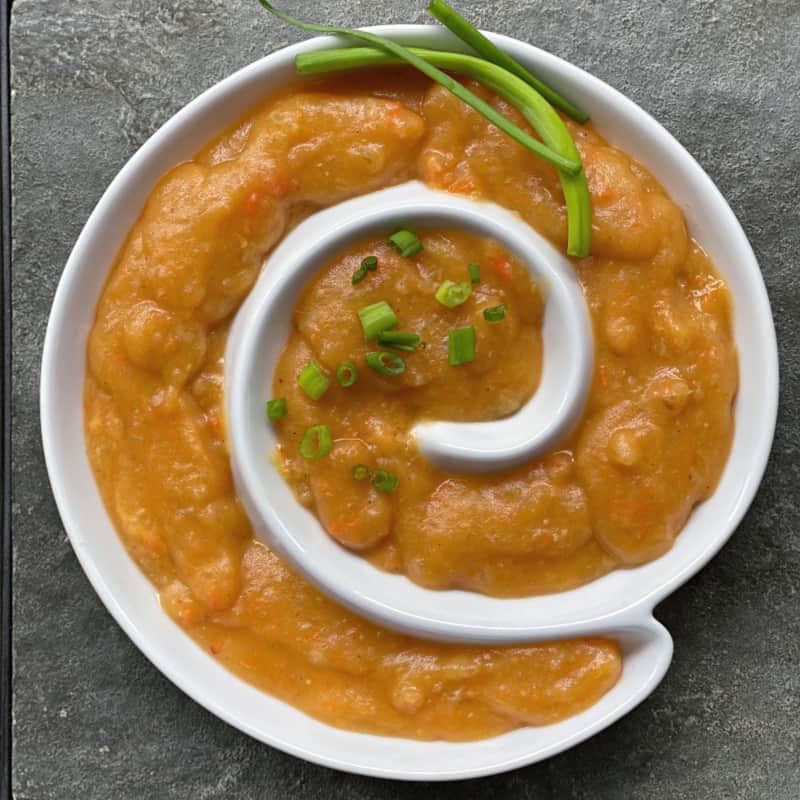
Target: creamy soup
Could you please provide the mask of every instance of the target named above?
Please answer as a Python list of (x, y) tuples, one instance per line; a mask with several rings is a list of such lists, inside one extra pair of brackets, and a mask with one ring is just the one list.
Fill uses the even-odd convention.
[[(555, 171), (499, 133), (441, 89), (401, 70), (379, 70), (303, 86), (273, 98), (156, 184), (104, 287), (89, 340), (85, 423), (88, 451), (105, 504), (128, 550), (157, 588), (165, 611), (212, 656), (246, 680), (330, 724), (363, 731), (427, 739), (474, 739), (566, 717), (590, 706), (615, 684), (622, 666), (617, 644), (596, 639), (508, 648), (470, 648), (421, 642), (379, 629), (329, 602), (254, 538), (233, 487), (226, 443), (222, 388), (225, 340), (232, 318), (257, 276), (264, 256), (289, 228), (319, 207), (417, 176), (434, 187), (494, 200), (510, 208), (563, 248), (566, 231), (563, 199)], [(431, 586), (459, 585), (496, 594), (522, 594), (577, 585), (621, 564), (640, 563), (666, 550), (695, 504), (712, 491), (729, 450), (736, 372), (727, 290), (686, 230), (681, 213), (646, 170), (606, 142), (591, 128), (569, 124), (586, 166), (594, 207), (593, 255), (575, 264), (595, 323), (597, 370), (585, 418), (575, 437), (541, 462), (489, 479), (442, 476), (423, 463), (415, 480), (405, 473), (391, 499), (413, 491), (412, 514), (392, 516), (391, 533), (366, 553), (380, 564)], [(500, 537), (475, 534), (465, 514), (487, 504), (508, 522)], [(516, 387), (503, 414), (536, 386)], [(492, 98), (502, 111), (522, 123), (513, 109)], [(431, 558), (429, 535), (440, 550)], [(535, 366), (535, 347), (524, 357)]]
[[(541, 321), (544, 301), (525, 268), (498, 243), (459, 231), (419, 231), (420, 252), (408, 258), (394, 251), (384, 237), (363, 241), (326, 266), (303, 294), (294, 311), (292, 335), (276, 370), (273, 389), (278, 398), (286, 401), (286, 414), (274, 422), (280, 437), (280, 463), (299, 500), (314, 509), (330, 534), (347, 547), (367, 552), (377, 563), (397, 569), (401, 563), (394, 532), (402, 516), (416, 500), (411, 487), (429, 471), (408, 433), (415, 422), (427, 419), (488, 420), (513, 413), (531, 396), (538, 382), (542, 360)], [(397, 319), (396, 325), (368, 340), (358, 310), (387, 306)], [(305, 433), (319, 425), (325, 425), (332, 439), (332, 450), (321, 458), (313, 447), (308, 458), (300, 452)], [(328, 386), (321, 398), (307, 392), (297, 376), (311, 364)], [(452, 364), (467, 353), (450, 352), (460, 332), (468, 334), (474, 344), (473, 360)], [(350, 364), (354, 374), (343, 383), (335, 376), (342, 365)], [(387, 487), (376, 480), (383, 470), (393, 479)], [(376, 355), (387, 359), (388, 367), (375, 362)], [(372, 261), (373, 268), (365, 273), (361, 265)], [(361, 466), (366, 475), (352, 474)]]
[[(573, 436), (551, 455), (501, 475), (451, 475), (433, 467), (417, 452), (410, 430), (423, 419), (470, 420), (494, 419), (512, 413), (529, 397), (540, 368), (540, 342), (532, 323), (540, 314), (540, 298), (532, 298), (525, 271), (487, 243), (446, 235), (422, 235), (423, 249), (407, 259), (394, 254), (384, 241), (367, 242), (326, 267), (297, 304), (293, 332), (276, 375), (274, 392), (288, 395), (290, 413), (277, 424), (285, 473), (300, 500), (314, 509), (331, 535), (385, 569), (403, 573), (422, 585), (436, 589), (461, 588), (505, 597), (572, 589), (617, 567), (649, 561), (668, 550), (694, 505), (713, 491), (730, 447), (736, 369), (728, 293), (706, 256), (688, 235), (681, 213), (644, 169), (587, 128), (573, 126), (592, 187), (595, 216), (594, 255), (575, 264), (594, 320), (597, 369), (585, 417)], [(503, 202), (559, 242), (564, 236), (555, 172), (518, 147), (511, 147), (476, 113), (456, 122), (460, 102), (444, 90), (432, 89), (421, 103), (428, 129), (418, 164), (429, 183)], [(407, 355), (404, 374), (377, 378), (364, 367), (366, 353), (376, 349), (359, 326), (358, 309), (379, 299), (402, 308), (397, 325), (420, 332), (430, 347)], [(330, 372), (352, 358), (365, 378), (346, 390), (337, 388), (316, 401), (307, 398), (295, 377), (310, 360)], [(465, 302), (451, 309), (438, 304), (433, 294), (443, 280), (468, 280), (467, 263), (479, 265), (481, 279)], [(448, 331), (468, 326), (476, 330), (477, 355), (473, 362), (453, 369), (447, 361)], [(322, 460), (302, 458), (297, 445), (308, 426), (327, 423), (337, 446)], [(352, 479), (352, 466), (361, 462), (378, 465), (398, 478), (391, 495)], [(350, 277), (361, 258), (375, 253), (381, 267), (353, 286)], [(485, 322), (481, 311), (496, 304), (509, 305), (502, 322)]]

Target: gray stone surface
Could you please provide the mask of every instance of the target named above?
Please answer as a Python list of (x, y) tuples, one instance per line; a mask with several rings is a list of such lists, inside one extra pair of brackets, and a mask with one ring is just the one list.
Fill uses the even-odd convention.
[[(167, 682), (126, 639), (96, 598), (71, 552), (51, 498), (40, 448), (37, 397), (40, 352), (49, 306), (63, 264), (84, 221), (107, 183), (141, 142), (186, 101), (238, 67), (299, 37), (296, 32), (276, 24), (250, 0), (16, 0), (12, 23), (14, 212), (14, 373), (15, 739), (14, 784), (18, 800), (136, 798), (412, 798), (420, 788), (348, 776), (312, 766), (258, 744), (211, 716)], [(713, 564), (661, 606), (659, 615), (676, 637), (675, 661), (665, 681), (647, 702), (604, 734), (546, 763), (496, 778), (423, 789), (427, 798), (648, 798), (762, 798), (796, 800), (800, 794), (800, 515), (798, 509), (800, 442), (798, 379), (800, 218), (796, 195), (800, 169), (796, 130), (800, 114), (800, 4), (795, 0), (690, 0), (684, 3), (647, 0), (460, 0), (461, 7), (484, 26), (528, 39), (585, 67), (628, 94), (667, 126), (703, 164), (739, 215), (760, 260), (772, 300), (781, 347), (783, 400), (773, 458), (759, 496), (739, 531)], [(421, 19), (423, 3), (410, 0), (329, 0), (324, 17), (349, 24)], [(296, 3), (291, 6), (320, 17), (320, 3)]]

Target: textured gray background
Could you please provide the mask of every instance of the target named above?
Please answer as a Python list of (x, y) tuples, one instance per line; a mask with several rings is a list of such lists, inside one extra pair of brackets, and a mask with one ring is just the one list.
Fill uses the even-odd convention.
[[(40, 351), (51, 298), (70, 247), (104, 187), (144, 139), (189, 99), (233, 70), (299, 37), (296, 32), (276, 24), (250, 0), (16, 0), (12, 19), (14, 212), (14, 350), (15, 740), (14, 783), (18, 800), (137, 798), (412, 798), (420, 787), (347, 776), (300, 762), (249, 739), (211, 716), (168, 683), (120, 632), (87, 583), (65, 537), (47, 485), (38, 432), (37, 389)], [(800, 4), (795, 0), (692, 0), (688, 2), (560, 0), (459, 0), (460, 7), (483, 26), (528, 39), (599, 75), (641, 104), (672, 131), (706, 168), (736, 211), (757, 252), (772, 300), (781, 348), (783, 401), (774, 453), (763, 487), (743, 526), (713, 564), (660, 607), (659, 615), (676, 637), (676, 655), (668, 676), (650, 699), (606, 733), (546, 763), (495, 778), (423, 789), (427, 798), (648, 798), (762, 798), (796, 800), (800, 794), (800, 613), (798, 362), (800, 217), (796, 197), (800, 172), (796, 130), (800, 116)], [(411, 0), (328, 0), (326, 18), (349, 24), (422, 19), (422, 3)], [(320, 17), (320, 3), (295, 3), (290, 7)]]

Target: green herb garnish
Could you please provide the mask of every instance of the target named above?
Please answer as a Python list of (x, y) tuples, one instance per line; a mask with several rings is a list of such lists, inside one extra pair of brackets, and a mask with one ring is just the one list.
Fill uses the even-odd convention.
[[(308, 31), (349, 36), (364, 41), (377, 48), (414, 67), (445, 88), (477, 111), (497, 127), (519, 143), (569, 175), (577, 175), (582, 169), (580, 159), (562, 155), (543, 143), (535, 139), (501, 114), (490, 105), (432, 63), (421, 57), (412, 50), (384, 37), (366, 31), (306, 22), (292, 17), (277, 8), (267, 0), (258, 0), (263, 7), (288, 24)], [(491, 63), (476, 59), (482, 63), (516, 79), (532, 91), (522, 80)]]
[(302, 457), (306, 459), (314, 460), (322, 458), (328, 455), (333, 448), (333, 442), (330, 428), (326, 425), (317, 425), (311, 427), (306, 430), (301, 441), (299, 449)]
[[(550, 104), (534, 89), (515, 75), (483, 59), (463, 54), (410, 47), (411, 52), (440, 68), (475, 79), (508, 101), (520, 112), (548, 146), (580, 164), (580, 155), (565, 124)], [(567, 254), (577, 257), (586, 257), (590, 251), (592, 228), (591, 200), (585, 173), (582, 168), (577, 173), (564, 170), (558, 170), (567, 209), (568, 225)], [(349, 69), (398, 64), (402, 59), (375, 48), (355, 47), (317, 51), (298, 55), (294, 61), (299, 74), (309, 75)]]
[(467, 364), (473, 362), (475, 358), (476, 346), (475, 326), (469, 326), (467, 327), (453, 330), (448, 333), (448, 357), (450, 366), (457, 366)]
[(509, 55), (499, 48), (443, 0), (433, 0), (426, 10), (443, 24), (460, 39), (483, 57), (520, 78), (535, 89), (551, 104), (579, 123), (585, 123), (590, 119), (589, 115), (566, 99), (553, 89), (536, 77)]

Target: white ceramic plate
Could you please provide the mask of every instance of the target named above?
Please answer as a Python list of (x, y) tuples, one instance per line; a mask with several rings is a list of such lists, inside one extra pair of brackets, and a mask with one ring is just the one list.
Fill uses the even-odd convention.
[[(203, 652), (161, 611), (154, 589), (125, 552), (101, 501), (84, 448), (82, 395), (87, 339), (99, 294), (119, 249), (157, 179), (172, 166), (192, 156), (206, 142), (266, 96), (295, 78), (293, 59), (298, 52), (344, 44), (336, 38), (310, 40), (263, 58), (208, 90), (173, 117), (128, 162), (98, 203), (70, 256), (57, 291), (46, 336), (42, 365), (41, 406), (44, 450), (56, 502), (78, 558), (102, 601), (134, 642), (167, 677), (213, 713), (263, 742), (319, 764), (370, 775), (415, 780), (446, 780), (491, 774), (538, 761), (565, 750), (611, 724), (651, 693), (667, 669), (673, 648), (669, 634), (650, 616), (653, 606), (707, 563), (730, 536), (752, 500), (763, 474), (774, 433), (778, 386), (777, 348), (769, 303), (754, 255), (733, 213), (703, 170), (661, 126), (628, 99), (587, 73), (529, 45), (502, 36), (491, 38), (534, 72), (590, 112), (599, 131), (644, 163), (685, 211), (691, 231), (709, 253), (733, 292), (741, 379), (736, 411), (737, 425), (730, 458), (714, 497), (697, 509), (672, 550), (662, 558), (635, 570), (618, 571), (597, 582), (609, 604), (593, 609), (591, 631), (616, 635), (626, 655), (620, 682), (591, 709), (555, 725), (523, 729), (488, 740), (459, 744), (419, 742), (351, 733), (326, 726), (234, 677)], [(585, 588), (537, 600), (539, 613), (558, 612), (559, 624), (541, 629), (559, 637), (585, 631)], [(405, 43), (459, 50), (459, 45), (445, 30), (431, 26), (387, 26), (374, 29)]]

